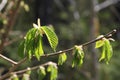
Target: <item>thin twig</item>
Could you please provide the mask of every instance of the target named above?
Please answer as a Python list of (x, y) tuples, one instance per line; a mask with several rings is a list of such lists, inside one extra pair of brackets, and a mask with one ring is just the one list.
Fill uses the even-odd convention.
[[(110, 37), (118, 31), (115, 29), (105, 35), (99, 38), (97, 38), (88, 42), (84, 43), (78, 46), (86, 47), (84, 46), (86, 46), (100, 40), (104, 38), (109, 38)], [(71, 51), (75, 48), (74, 47), (64, 50), (53, 53), (47, 54), (45, 54), (41, 57), (45, 57), (57, 55), (61, 54), (65, 52)]]
[(0, 80), (3, 80), (10, 76), (11, 73), (19, 66), (27, 60), (27, 58), (26, 58), (22, 59), (22, 60), (17, 63), (19, 64), (14, 65), (9, 71), (9, 72), (4, 75), (0, 77)]
[[(0, 58), (1, 58), (9, 62), (14, 65), (19, 64), (17, 62), (1, 54), (0, 53)], [(23, 36), (20, 36), (20, 37), (12, 40), (5, 44), (4, 47), (9, 45), (18, 40), (21, 38), (23, 38)]]
[(19, 36), (21, 37), (16, 38), (5, 43), (4, 46), (5, 47), (12, 44), (13, 43), (23, 38), (25, 36), (21, 35)]
[[(19, 9), (21, 0), (18, 0), (16, 6), (16, 8), (11, 11), (12, 13), (9, 12), (10, 18), (9, 16), (7, 25), (4, 25), (5, 31), (6, 32), (2, 34), (2, 37), (0, 47), (0, 51), (1, 53), (4, 47), (4, 45), (9, 35), (9, 33), (11, 30), (15, 22), (16, 18), (18, 14)], [(13, 2), (12, 5), (13, 6), (14, 6)], [(10, 7), (10, 9), (11, 9), (11, 8)]]
[(28, 70), (28, 68), (26, 69), (25, 69), (18, 71), (12, 73), (19, 74), (24, 73), (30, 69), (30, 70), (35, 70), (39, 68), (41, 66), (47, 66), (51, 64), (52, 63), (53, 64), (57, 64), (55, 63), (50, 61), (48, 62), (47, 62), (43, 64), (32, 67), (30, 68), (30, 66)]
[(0, 57), (5, 60), (9, 62), (14, 65), (18, 64), (16, 63), (18, 62), (13, 61), (12, 59), (8, 58), (5, 56), (1, 54), (0, 53)]
[(7, 0), (2, 0), (0, 4), (0, 12), (1, 12), (3, 8), (4, 8), (7, 3)]
[(94, 9), (97, 13), (98, 12), (103, 9), (108, 7), (119, 2), (120, 0), (108, 0), (104, 1), (104, 2), (99, 4), (94, 7)]

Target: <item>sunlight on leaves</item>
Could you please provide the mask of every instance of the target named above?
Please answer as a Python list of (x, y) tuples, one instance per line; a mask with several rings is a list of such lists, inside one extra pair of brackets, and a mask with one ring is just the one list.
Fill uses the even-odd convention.
[(99, 60), (99, 61), (103, 61), (102, 60), (106, 62), (106, 64), (108, 64), (112, 56), (113, 52), (112, 47), (110, 43), (110, 40), (114, 40), (111, 38), (106, 39), (105, 36), (104, 38), (102, 34), (101, 36), (97, 37), (99, 38), (103, 37), (102, 39), (96, 42), (95, 48), (99, 48), (102, 47), (102, 51), (101, 56)]
[(38, 75), (38, 79), (41, 80), (43, 80), (46, 75), (46, 72), (44, 67), (42, 66), (41, 65), (37, 71)]
[(59, 55), (58, 61), (58, 65), (62, 65), (67, 59), (67, 57), (66, 53), (63, 53)]
[(50, 80), (56, 80), (57, 79), (58, 69), (55, 63), (52, 63), (51, 65), (50, 63), (47, 69), (48, 72), (50, 72)]
[(107, 62), (105, 63), (108, 64), (113, 54), (112, 46), (111, 45), (108, 39), (104, 38), (104, 44), (102, 49), (102, 53), (100, 58), (99, 61), (105, 60), (103, 61)]
[(45, 26), (41, 27), (44, 32), (46, 35), (52, 49), (55, 51), (56, 48), (58, 44), (58, 38), (54, 31), (50, 28)]
[(15, 74), (14, 74), (11, 76), (11, 80), (19, 80), (18, 76)]
[(18, 47), (18, 52), (21, 57), (23, 57), (27, 56), (29, 60), (30, 59), (33, 57), (31, 56), (35, 56), (39, 61), (40, 59), (40, 55), (41, 57), (44, 53), (43, 49), (42, 40), (43, 35), (44, 33), (47, 37), (49, 43), (52, 49), (55, 51), (58, 44), (58, 38), (54, 31), (53, 27), (43, 26), (40, 25), (40, 19), (38, 19), (37, 23), (39, 24), (34, 24), (33, 22), (33, 27), (35, 28), (30, 29), (27, 33), (24, 39), (25, 40), (21, 42), (19, 48)]
[(23, 74), (22, 80), (30, 80), (30, 75), (25, 73), (26, 74)]
[[(97, 41), (95, 45), (95, 48), (99, 48), (103, 46), (104, 44), (104, 40), (102, 39), (98, 41)], [(97, 39), (103, 37), (103, 35), (101, 35), (97, 37)]]
[(73, 56), (74, 56), (72, 62), (72, 67), (78, 66), (79, 67), (83, 64), (84, 54), (82, 47), (83, 46), (76, 46), (74, 47)]

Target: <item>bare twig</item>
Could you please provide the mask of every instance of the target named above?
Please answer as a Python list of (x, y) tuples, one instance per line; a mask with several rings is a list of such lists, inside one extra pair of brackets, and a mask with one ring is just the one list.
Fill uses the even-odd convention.
[(23, 38), (25, 36), (21, 35), (20, 36), (16, 38), (5, 43), (4, 46), (5, 47), (12, 44), (13, 43)]
[(119, 2), (120, 0), (107, 0), (102, 3), (95, 6), (94, 9), (97, 13), (98, 12), (103, 9), (110, 6)]
[(1, 53), (0, 56), (0, 57), (5, 60), (9, 62), (14, 65), (18, 64), (16, 63), (18, 62), (13, 61), (12, 59), (8, 58), (7, 57), (2, 55)]
[[(14, 65), (19, 64), (15, 61), (14, 61), (11, 59), (1, 54), (0, 53), (0, 58), (1, 58), (9, 62)], [(10, 41), (5, 44), (4, 47), (9, 45), (18, 40), (21, 38), (23, 38), (23, 36), (20, 36), (20, 38), (17, 38)]]
[(50, 61), (48, 62), (47, 62), (43, 64), (32, 67), (30, 68), (30, 66), (28, 70), (28, 68), (26, 69), (25, 69), (18, 71), (12, 73), (19, 74), (24, 73), (30, 69), (30, 70), (35, 70), (39, 68), (41, 66), (47, 66), (51, 64), (52, 63), (53, 64), (57, 64), (55, 63)]
[(0, 13), (2, 10), (5, 6), (7, 4), (7, 0), (2, 0), (2, 2), (0, 4)]
[(3, 26), (5, 27), (5, 31), (2, 35), (2, 37), (0, 47), (0, 51), (2, 51), (4, 47), (4, 45), (8, 37), (9, 33), (11, 30), (13, 26), (18, 13), (20, 5), (21, 0), (18, 0), (16, 6), (17, 7), (10, 12), (13, 12), (9, 14), (10, 16), (8, 20), (8, 21), (7, 25)]
[(0, 77), (0, 80), (3, 80), (10, 76), (11, 73), (19, 66), (27, 60), (27, 58), (24, 58), (24, 59), (18, 62), (18, 64), (14, 65), (9, 71), (9, 72), (4, 75)]

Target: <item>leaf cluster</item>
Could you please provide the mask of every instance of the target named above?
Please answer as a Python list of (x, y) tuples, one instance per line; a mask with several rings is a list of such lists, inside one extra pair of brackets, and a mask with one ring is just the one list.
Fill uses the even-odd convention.
[(50, 45), (53, 50), (55, 51), (56, 48), (58, 43), (58, 39), (55, 33), (51, 27), (47, 26), (40, 26), (40, 23), (38, 19), (38, 25), (34, 24), (33, 23), (34, 28), (30, 29), (27, 33), (24, 40), (22, 41), (19, 47), (18, 52), (21, 57), (27, 56), (30, 60), (32, 56), (35, 56), (39, 61), (40, 59), (40, 55), (41, 57), (44, 53), (43, 49), (42, 40), (44, 33), (46, 35)]
[[(104, 38), (96, 42), (95, 48), (100, 48), (101, 46), (102, 50), (101, 56), (99, 60), (100, 61), (104, 60), (106, 63), (107, 64), (108, 64), (113, 54), (113, 50), (111, 44), (110, 45), (110, 40), (106, 38)], [(98, 38), (102, 36), (103, 35), (99, 36)]]
[[(43, 35), (45, 34), (48, 40), (51, 47), (55, 52), (56, 50), (56, 48), (58, 44), (58, 40), (57, 36), (52, 28), (48, 26), (40, 26), (40, 21), (38, 18), (38, 25), (34, 24), (33, 23), (34, 28), (30, 29), (27, 33), (24, 39), (21, 43), (19, 47), (19, 50), (18, 51), (20, 56), (23, 57), (27, 56), (30, 60), (34, 55), (39, 61), (40, 59), (40, 57), (44, 55), (44, 53), (42, 41)], [(84, 55), (83, 46), (90, 44), (93, 42), (96, 42), (95, 48), (102, 48), (102, 53), (100, 58), (99, 61), (102, 61), (103, 60), (108, 64), (112, 56), (113, 52), (112, 47), (110, 43), (110, 39), (105, 38), (103, 35), (101, 35), (97, 38), (98, 40), (93, 41), (86, 43), (88, 44), (80, 45), (81, 46), (76, 45), (72, 48), (67, 50), (54, 53), (52, 54), (54, 55), (58, 53), (59, 56), (58, 61), (58, 65), (62, 65), (66, 62), (67, 58), (66, 52), (70, 50), (73, 50), (72, 67), (81, 67), (82, 63), (83, 65)], [(45, 79), (44, 78), (46, 75), (46, 71), (49, 72), (50, 74), (50, 80), (56, 80), (57, 78), (58, 69), (57, 71), (57, 65), (52, 63), (49, 63), (48, 68), (47, 66), (47, 70), (44, 68), (46, 67), (40, 66), (37, 71), (37, 72), (39, 76), (38, 75), (39, 80)], [(23, 76), (23, 80), (25, 80), (29, 79), (29, 76), (31, 72), (29, 69), (28, 72), (26, 72)], [(13, 76), (17, 79), (15, 79), (16, 80), (18, 79), (15, 77), (17, 76)]]

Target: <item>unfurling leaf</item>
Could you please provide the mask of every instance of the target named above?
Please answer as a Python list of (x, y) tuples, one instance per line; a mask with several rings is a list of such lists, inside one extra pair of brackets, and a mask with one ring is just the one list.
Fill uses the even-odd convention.
[(104, 44), (104, 40), (100, 40), (96, 42), (95, 48), (99, 48), (103, 46)]
[(19, 55), (22, 57), (23, 57), (27, 56), (29, 60), (30, 59), (31, 59), (32, 56), (35, 56), (39, 61), (40, 59), (40, 58), (44, 53), (43, 49), (42, 40), (43, 34), (45, 34), (46, 35), (50, 45), (53, 50), (55, 51), (58, 44), (58, 40), (57, 36), (54, 31), (51, 27), (43, 26), (40, 25), (40, 19), (38, 19), (38, 24), (34, 24), (33, 22), (33, 27), (35, 28), (30, 29), (27, 33), (24, 40), (20, 45), (18, 51)]
[(47, 37), (47, 38), (52, 49), (55, 51), (56, 48), (58, 44), (58, 40), (57, 36), (54, 31), (50, 28), (45, 26), (41, 27), (41, 28), (44, 32)]
[(113, 52), (112, 47), (108, 39), (104, 38), (104, 43), (102, 51), (101, 58), (100, 57), (99, 61), (103, 60), (108, 64), (112, 56)]
[[(99, 48), (103, 46), (104, 44), (104, 40), (102, 39), (98, 41), (97, 41), (95, 45), (95, 48)], [(102, 35), (101, 35), (96, 38), (100, 38), (104, 36)]]
[(25, 50), (25, 54), (30, 60), (32, 56), (33, 56), (35, 48), (33, 47), (37, 44), (34, 44), (34, 42), (36, 34), (37, 29), (35, 28), (33, 28), (29, 30), (25, 37), (25, 46), (24, 44)]
[(58, 61), (58, 65), (62, 65), (67, 59), (67, 57), (66, 53), (63, 53), (59, 55)]
[(100, 61), (104, 60), (106, 63), (107, 64), (108, 64), (112, 56), (113, 52), (112, 47), (109, 40), (114, 40), (111, 38), (105, 39), (107, 38), (103, 37), (103, 35), (102, 35), (97, 38), (101, 38), (102, 36), (102, 39), (96, 42), (95, 48), (99, 48), (102, 47), (102, 52), (101, 56), (99, 60)]
[(26, 74), (29, 74), (30, 76), (31, 72), (31, 68), (27, 68)]
[(35, 57), (39, 60), (40, 60), (40, 56), (44, 54), (43, 50), (42, 46), (43, 48), (42, 43), (42, 38), (41, 34), (43, 33), (41, 33), (39, 28), (34, 28), (30, 29), (26, 35), (24, 40), (20, 45), (18, 51), (19, 55), (22, 57), (27, 56), (30, 60), (32, 56), (35, 55)]
[(40, 66), (38, 70), (37, 71), (38, 75), (38, 79), (41, 80), (43, 80), (46, 75), (46, 72), (44, 67)]
[(57, 79), (57, 75), (58, 71), (56, 64), (50, 64), (47, 69), (48, 72), (50, 72), (50, 80), (56, 80)]
[(42, 56), (44, 54), (42, 44), (42, 37), (39, 33), (38, 37), (37, 35), (36, 38), (34, 42), (34, 44), (36, 44), (35, 48), (34, 46), (35, 50), (35, 55), (38, 60), (40, 60), (40, 56)]
[(31, 69), (29, 68), (27, 68), (27, 70), (23, 75), (22, 80), (30, 80)]
[(72, 67), (77, 66), (81, 66), (83, 64), (84, 54), (82, 47), (83, 46), (75, 46), (73, 54), (74, 56), (72, 62)]
[(101, 56), (99, 60), (100, 61), (104, 60), (106, 57), (105, 52), (106, 54), (106, 50), (105, 46), (102, 46), (102, 51)]
[(25, 54), (25, 45), (24, 47), (25, 43), (25, 40), (21, 42), (18, 48), (18, 52), (19, 56), (23, 58)]
[(37, 24), (33, 23), (33, 27), (35, 28), (39, 28)]
[(26, 74), (23, 74), (22, 80), (30, 80), (30, 75), (25, 73)]
[(18, 76), (15, 74), (14, 74), (11, 76), (11, 80), (19, 80)]

